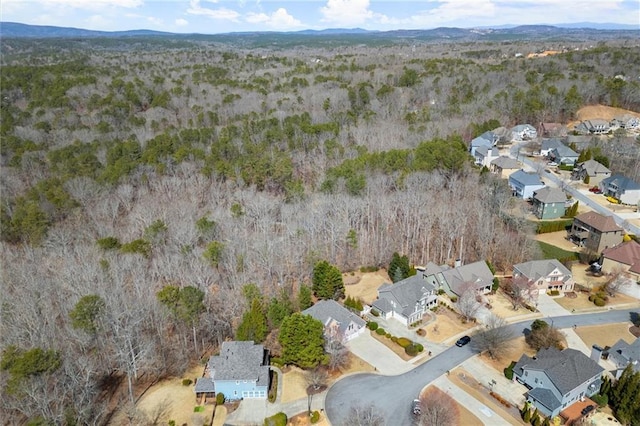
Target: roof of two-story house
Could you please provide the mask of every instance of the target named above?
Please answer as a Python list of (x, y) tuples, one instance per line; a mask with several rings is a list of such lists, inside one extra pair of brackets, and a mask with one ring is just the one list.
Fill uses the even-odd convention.
[(539, 134), (544, 137), (558, 137), (565, 136), (567, 132), (567, 127), (560, 123), (541, 122), (539, 128)]
[(537, 137), (537, 131), (534, 127), (529, 124), (523, 124), (514, 126), (511, 130), (512, 139), (516, 141), (520, 141), (533, 139)]
[(638, 280), (640, 280), (640, 244), (633, 240), (605, 249), (602, 254), (603, 258), (602, 271), (608, 273), (613, 273), (620, 270), (629, 273)]
[(474, 290), (479, 293), (490, 293), (493, 282), (494, 276), (485, 261), (478, 261), (473, 263), (458, 266), (451, 268), (440, 267), (439, 273), (433, 269), (430, 272), (437, 280), (448, 294), (459, 296), (466, 290), (467, 286), (473, 286)]
[(358, 336), (365, 329), (366, 323), (364, 320), (334, 300), (322, 300), (302, 312), (302, 314), (309, 315), (323, 323), (325, 330), (325, 334), (338, 337), (346, 341), (350, 340)]
[(480, 147), (483, 146), (491, 148), (495, 146), (499, 140), (499, 136), (491, 131), (487, 131), (472, 140), (470, 144), (470, 151), (471, 155), (475, 157), (475, 150)]
[(512, 170), (515, 171), (520, 169), (520, 165), (517, 160), (507, 156), (501, 156), (491, 161), (490, 166), (491, 164), (490, 171), (497, 173), (501, 173), (504, 171), (508, 171)]
[(475, 149), (474, 158), (475, 165), (479, 165), (489, 167), (491, 161), (499, 156), (499, 151), (497, 147), (480, 146)]
[(556, 259), (547, 259), (543, 260), (535, 260), (513, 265), (513, 277), (522, 276), (535, 283), (538, 287), (539, 293), (543, 293), (549, 290), (569, 291), (573, 289), (574, 283), (571, 271)]
[(601, 119), (593, 119), (587, 120), (581, 122), (574, 127), (575, 131), (582, 134), (601, 134), (606, 133), (610, 131), (610, 124), (607, 120)]
[(608, 247), (612, 247), (622, 242), (623, 234), (623, 229), (617, 225), (612, 216), (605, 216), (595, 212), (586, 212), (575, 217), (569, 234), (570, 238), (579, 244), (586, 247), (594, 252), (599, 254)]
[(636, 338), (631, 344), (622, 339), (618, 340), (608, 351), (608, 360), (612, 362), (616, 366), (616, 370), (613, 375), (618, 378), (627, 365), (631, 364), (634, 371), (640, 372), (640, 338)]
[(393, 317), (408, 325), (421, 319), (422, 315), (431, 307), (435, 305), (437, 301), (437, 285), (424, 279), (424, 273), (419, 270), (417, 274), (400, 281), (393, 284), (386, 283), (378, 288), (378, 298), (371, 305), (385, 317), (389, 318)]
[(532, 197), (534, 192), (544, 187), (545, 185), (542, 181), (537, 173), (530, 173), (523, 170), (519, 170), (509, 175), (509, 184), (513, 191), (513, 195), (521, 198), (528, 199)]
[(555, 416), (568, 405), (578, 400), (582, 396), (590, 396), (599, 391), (600, 379), (604, 369), (590, 358), (578, 350), (570, 349), (559, 350), (553, 347), (546, 349), (541, 349), (533, 358), (523, 354), (512, 370), (517, 380), (525, 384), (530, 390), (526, 393), (527, 399), (531, 402), (546, 415)]
[(540, 156), (547, 157), (552, 150), (556, 148), (564, 145), (560, 139), (555, 138), (552, 138), (548, 139), (543, 139), (541, 146), (540, 152)]
[(618, 199), (625, 204), (637, 205), (640, 201), (640, 184), (620, 174), (615, 174), (601, 180), (600, 187), (605, 195), (609, 195)]
[(567, 198), (565, 194), (561, 189), (548, 187), (544, 187), (534, 192), (532, 196), (534, 213), (539, 219), (554, 219), (562, 217), (565, 213), (565, 206)]
[(204, 377), (197, 379), (195, 386), (195, 394), (223, 393), (227, 399), (233, 400), (245, 398), (266, 398), (269, 386), (269, 372), (268, 351), (260, 344), (256, 344), (252, 341), (227, 341), (222, 344), (219, 355), (210, 357)]
[(572, 172), (572, 179), (577, 180), (582, 180), (588, 175), (590, 179), (590, 184), (594, 185), (599, 183), (603, 179), (611, 175), (611, 171), (606, 167), (597, 161), (592, 159), (579, 163), (575, 167)]
[(580, 155), (567, 146), (563, 144), (554, 148), (549, 152), (548, 156), (558, 163), (574, 165)]

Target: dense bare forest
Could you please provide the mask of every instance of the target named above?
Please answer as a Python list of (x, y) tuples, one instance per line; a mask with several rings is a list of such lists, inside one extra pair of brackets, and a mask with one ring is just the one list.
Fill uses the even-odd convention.
[[(288, 293), (293, 308), (300, 288), (308, 284), (315, 262), (324, 259), (344, 271), (370, 266), (386, 266), (395, 251), (405, 255), (414, 263), (487, 260), (500, 269), (540, 255), (528, 239), (530, 224), (508, 215), (512, 200), (507, 184), (472, 167), (466, 142), (487, 129), (525, 123), (568, 122), (582, 105), (598, 103), (640, 111), (640, 50), (634, 38), (594, 43), (399, 43), (322, 46), (292, 44), (286, 48), (250, 48), (201, 40), (131, 39), (79, 40), (2, 40), (1, 118), (2, 264), (0, 335), (2, 401), (0, 418), (67, 424), (104, 424), (118, 399), (131, 401), (138, 383), (176, 373), (233, 334), (248, 306), (242, 291), (252, 282), (268, 300)], [(197, 289), (203, 296), (201, 309), (185, 309), (178, 294), (171, 304), (157, 294), (168, 287)], [(611, 169), (638, 177), (637, 157), (611, 156)], [(529, 59), (516, 54), (552, 49), (565, 53)], [(637, 141), (618, 135), (618, 143), (637, 150)]]

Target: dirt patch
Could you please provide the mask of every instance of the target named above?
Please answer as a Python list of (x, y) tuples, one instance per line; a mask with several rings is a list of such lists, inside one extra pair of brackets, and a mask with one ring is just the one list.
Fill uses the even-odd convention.
[(467, 371), (460, 367), (451, 372), (448, 379), (476, 399), (481, 402), (509, 423), (515, 426), (521, 425), (520, 416), (519, 411), (517, 407), (512, 407), (508, 410), (505, 406), (501, 405), (489, 394), (489, 390), (476, 381)]
[(500, 291), (496, 293), (486, 296), (487, 302), (490, 304), (492, 313), (504, 319), (507, 319), (519, 316), (529, 315), (533, 313), (529, 310), (522, 308), (517, 309), (519, 310), (514, 310), (512, 304), (508, 298)]
[[(310, 416), (306, 413), (302, 413), (297, 415), (290, 418), (287, 423), (287, 426), (304, 426), (311, 425)], [(322, 413), (319, 421), (312, 424), (319, 426), (329, 426), (329, 424), (324, 413)]]
[(532, 349), (526, 344), (524, 336), (522, 336), (511, 340), (499, 359), (494, 359), (482, 354), (478, 359), (492, 368), (502, 373), (504, 368), (508, 367), (511, 361), (518, 361), (523, 354), (530, 356), (536, 355), (536, 351)]
[(616, 297), (609, 297), (607, 304), (603, 307), (598, 307), (592, 302), (588, 300), (588, 294), (584, 292), (574, 292), (578, 295), (575, 298), (561, 297), (554, 298), (554, 301), (569, 311), (596, 311), (600, 310), (604, 311), (617, 306), (624, 306), (638, 304), (638, 300), (630, 296), (619, 293), (614, 296)]
[(595, 344), (601, 347), (612, 346), (619, 340), (622, 339), (628, 343), (633, 343), (636, 338), (629, 331), (632, 323), (615, 323), (617, 324), (612, 324), (597, 326), (581, 326), (576, 328), (575, 331), (585, 344), (590, 348)]
[(350, 272), (342, 274), (345, 285), (345, 290), (346, 296), (350, 296), (356, 299), (360, 299), (365, 303), (370, 305), (377, 297), (377, 290), (382, 284), (391, 282), (391, 281), (385, 269), (381, 269), (375, 272), (371, 272), (363, 273), (358, 271)]
[[(452, 400), (457, 408), (459, 416), (458, 417), (458, 423), (456, 424), (468, 426), (482, 425), (484, 423), (468, 409), (467, 409), (456, 401)], [(435, 386), (428, 386), (421, 391), (421, 397), (433, 389), (440, 389)], [(439, 390), (446, 393), (447, 390), (441, 389)]]
[[(147, 392), (140, 400), (137, 405), (138, 410), (146, 416), (149, 421), (166, 424), (170, 420), (174, 420), (177, 425), (188, 424), (197, 424), (201, 422), (208, 422), (211, 418), (213, 414), (214, 405), (205, 405), (203, 410), (199, 412), (194, 412), (194, 408), (200, 404), (196, 400), (193, 383), (185, 387), (182, 383), (183, 378), (188, 378), (201, 377), (203, 366), (196, 366), (185, 372), (184, 377), (165, 380), (151, 387)], [(125, 424), (120, 422), (114, 422), (110, 424)]]
[(477, 324), (470, 322), (463, 324), (459, 318), (457, 313), (453, 312), (446, 308), (440, 307), (438, 310), (436, 317), (436, 321), (424, 327), (422, 327), (427, 333), (425, 337), (432, 342), (441, 343), (448, 339), (474, 327)]
[(558, 231), (549, 233), (537, 234), (534, 236), (534, 240), (543, 242), (560, 248), (564, 250), (575, 252), (579, 252), (580, 248), (567, 239), (567, 231)]
[(589, 105), (591, 106), (586, 106), (578, 110), (576, 114), (578, 121), (568, 123), (567, 126), (570, 130), (581, 121), (595, 119), (602, 119), (610, 121), (615, 117), (619, 115), (628, 114), (638, 117), (640, 117), (640, 113), (620, 108), (616, 108), (602, 105)]

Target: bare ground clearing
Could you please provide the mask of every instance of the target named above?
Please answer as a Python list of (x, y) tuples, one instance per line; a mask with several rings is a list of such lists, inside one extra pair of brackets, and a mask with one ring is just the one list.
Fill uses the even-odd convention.
[[(427, 333), (425, 337), (432, 342), (441, 343), (452, 337), (476, 326), (477, 324), (472, 322), (462, 323), (457, 313), (451, 311), (441, 306), (436, 316), (436, 321), (424, 327), (422, 327)], [(399, 346), (394, 344), (392, 345)]]
[(601, 105), (590, 105), (582, 108), (577, 111), (576, 116), (578, 120), (567, 124), (567, 128), (570, 129), (581, 121), (595, 119), (604, 119), (610, 121), (616, 116), (626, 114), (630, 114), (637, 117), (640, 117), (640, 113), (629, 110)]
[(382, 284), (391, 282), (391, 281), (385, 269), (381, 269), (375, 272), (370, 272), (364, 273), (357, 271), (343, 273), (343, 280), (345, 284), (345, 290), (346, 296), (350, 296), (357, 299), (361, 299), (365, 304), (371, 304), (377, 297), (377, 290)]

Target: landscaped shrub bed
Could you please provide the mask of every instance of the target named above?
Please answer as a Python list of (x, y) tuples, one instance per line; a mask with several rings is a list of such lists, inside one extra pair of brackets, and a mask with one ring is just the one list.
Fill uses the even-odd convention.
[(375, 331), (379, 327), (378, 323), (377, 323), (373, 321), (367, 323), (367, 326), (370, 330)]
[(379, 327), (381, 328), (378, 328), (374, 331), (379, 335), (386, 335), (386, 331), (383, 328)]
[(406, 349), (407, 347), (413, 343), (411, 340), (405, 337), (398, 337), (396, 343), (397, 343), (402, 347)]
[(512, 361), (509, 366), (504, 369), (504, 374), (507, 379), (512, 380), (513, 378), (513, 369), (516, 364), (516, 362), (514, 361)]
[(498, 394), (492, 391), (491, 390), (490, 395), (498, 401), (504, 406), (507, 408), (511, 408), (511, 404), (503, 398)]
[(558, 220), (556, 221), (546, 221), (537, 223), (536, 232), (538, 234), (548, 233), (566, 230), (566, 229), (572, 225), (573, 221), (571, 220)]

